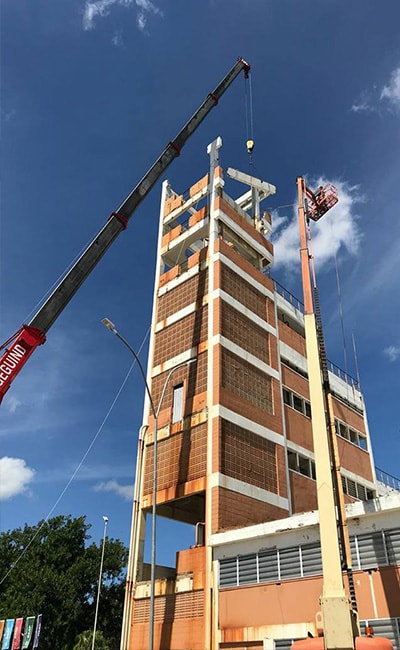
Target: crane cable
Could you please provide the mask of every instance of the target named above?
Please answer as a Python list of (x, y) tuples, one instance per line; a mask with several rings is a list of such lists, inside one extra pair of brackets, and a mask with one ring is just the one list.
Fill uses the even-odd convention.
[(342, 301), (340, 280), (339, 273), (336, 251), (334, 255), (335, 264), (336, 278), (338, 299), (339, 305), (339, 313), (341, 325), (342, 341), (343, 346), (344, 364), (344, 368), (346, 379), (347, 393), (347, 397), (349, 400), (349, 388), (350, 388), (348, 379), (349, 377), (348, 372), (348, 368), (347, 353), (345, 332), (344, 321), (343, 308)]
[(252, 159), (252, 155), (254, 148), (254, 134), (253, 111), (252, 84), (251, 81), (251, 74), (250, 72), (244, 80), (245, 84), (245, 104), (246, 126), (246, 135), (247, 139), (246, 143), (247, 151), (249, 155), (249, 164), (253, 165)]

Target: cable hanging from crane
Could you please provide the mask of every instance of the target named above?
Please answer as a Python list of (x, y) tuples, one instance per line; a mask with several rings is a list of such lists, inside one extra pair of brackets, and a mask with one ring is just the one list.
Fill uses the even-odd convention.
[(251, 75), (250, 72), (244, 80), (245, 84), (245, 103), (246, 125), (246, 136), (247, 138), (246, 143), (247, 151), (249, 155), (249, 160), (251, 166), (253, 164), (252, 159), (252, 154), (255, 146), (254, 139), (253, 109), (252, 87), (251, 82)]

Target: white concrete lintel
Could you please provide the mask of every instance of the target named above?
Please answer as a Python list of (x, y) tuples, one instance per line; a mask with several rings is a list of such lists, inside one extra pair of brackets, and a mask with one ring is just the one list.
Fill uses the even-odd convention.
[(163, 223), (167, 224), (175, 219), (185, 212), (187, 211), (191, 212), (191, 208), (206, 195), (209, 191), (209, 185), (207, 185), (186, 201), (179, 207), (174, 210), (165, 217)]
[(279, 380), (279, 372), (250, 353), (225, 337), (218, 334), (212, 338), (212, 345), (216, 345), (219, 344), (234, 354), (257, 368), (266, 374), (278, 380)]
[(152, 378), (153, 378), (171, 369), (180, 364), (190, 360), (197, 357), (197, 347), (193, 347), (166, 361), (164, 363), (154, 367), (152, 371)]
[(308, 373), (307, 361), (305, 357), (292, 348), (284, 342), (280, 341), (280, 352), (282, 360), (287, 360), (300, 369), (304, 372)]
[(256, 280), (245, 271), (220, 252), (218, 252), (213, 256), (212, 261), (220, 261), (247, 282), (258, 291), (264, 295), (269, 297), (274, 302), (274, 293), (267, 288)]
[(289, 297), (297, 303), (294, 304), (282, 296), (280, 294), (277, 290), (276, 292), (276, 299), (277, 307), (280, 308), (287, 314), (291, 317), (304, 329), (304, 317), (302, 312), (300, 308), (300, 303), (297, 299), (293, 297), (288, 293)]
[(266, 331), (275, 336), (277, 335), (276, 329), (272, 326), (266, 321), (261, 318), (256, 314), (247, 308), (241, 303), (234, 298), (232, 296), (221, 289), (216, 289), (212, 295), (212, 299), (216, 299), (219, 298), (237, 310), (251, 320), (255, 324)]
[(263, 438), (271, 441), (281, 446), (284, 446), (284, 440), (283, 435), (278, 433), (247, 418), (219, 404), (212, 406), (211, 417), (220, 417), (245, 429)]
[(251, 244), (249, 241), (249, 234), (243, 229), (232, 219), (227, 215), (220, 209), (214, 211), (214, 217), (225, 223), (228, 227), (238, 235), (245, 241), (256, 251), (264, 258), (268, 260), (271, 264), (273, 261), (273, 256), (269, 250), (257, 241), (255, 239), (251, 239)]
[(289, 451), (294, 451), (292, 452), (298, 453), (305, 457), (310, 459), (313, 460), (315, 459), (315, 453), (295, 443), (290, 440), (287, 440), (287, 447)]
[[(155, 327), (155, 332), (158, 332), (171, 325), (181, 320), (187, 316), (195, 312), (198, 308), (197, 303), (193, 302), (186, 306), (180, 310), (172, 314), (165, 319), (158, 322)], [(202, 304), (206, 304), (208, 300), (208, 295), (205, 295), (202, 300)]]
[[(230, 544), (265, 538), (276, 534), (284, 534), (301, 530), (305, 533), (306, 528), (316, 527), (318, 523), (318, 511), (312, 511), (287, 518), (240, 528), (212, 535), (207, 539), (210, 546), (219, 547)], [(378, 517), (387, 522), (392, 522), (391, 527), (400, 525), (400, 494), (391, 494), (369, 501), (359, 501), (346, 505), (346, 513), (349, 521), (350, 533), (354, 532), (355, 528), (360, 527), (360, 521), (364, 521), (364, 527), (368, 527), (368, 519), (372, 528), (376, 526), (374, 522)]]
[(264, 199), (268, 196), (276, 193), (276, 187), (268, 182), (230, 167), (229, 167), (226, 172), (229, 177), (242, 183), (250, 186), (257, 190), (260, 194), (260, 201), (261, 199), (261, 195)]
[(357, 483), (362, 485), (371, 490), (375, 490), (376, 489), (376, 485), (373, 481), (369, 481), (369, 480), (346, 469), (342, 466), (341, 467), (341, 474), (346, 477), (356, 482)]
[(214, 472), (210, 478), (210, 487), (220, 487), (228, 490), (233, 491), (256, 500), (264, 502), (286, 510), (288, 509), (288, 499), (266, 490), (231, 477), (225, 475), (219, 472)]
[(161, 296), (173, 289), (197, 274), (198, 272), (198, 266), (196, 265), (183, 273), (177, 277), (174, 278), (168, 282), (163, 286), (159, 288), (158, 292), (158, 296)]

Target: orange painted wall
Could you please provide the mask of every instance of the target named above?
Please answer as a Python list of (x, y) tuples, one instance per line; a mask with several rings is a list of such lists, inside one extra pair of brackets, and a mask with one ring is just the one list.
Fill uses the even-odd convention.
[[(279, 583), (269, 583), (233, 589), (224, 589), (219, 592), (219, 613), (221, 630), (244, 627), (258, 627), (264, 625), (298, 623), (314, 620), (315, 614), (319, 609), (319, 598), (322, 592), (322, 576), (294, 580), (290, 580)], [(371, 576), (376, 603), (378, 618), (400, 617), (400, 567), (388, 567), (371, 572)], [(364, 571), (354, 571), (354, 579), (360, 619), (374, 619), (375, 615), (369, 573)]]

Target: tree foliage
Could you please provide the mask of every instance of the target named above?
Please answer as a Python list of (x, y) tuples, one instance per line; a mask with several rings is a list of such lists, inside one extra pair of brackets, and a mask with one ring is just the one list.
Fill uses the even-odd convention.
[[(93, 638), (93, 631), (84, 631), (79, 635), (73, 648), (73, 650), (91, 650), (92, 646)], [(95, 650), (110, 650), (110, 647), (108, 643), (101, 632), (96, 631), (95, 638)]]
[[(69, 516), (57, 516), (45, 522), (40, 522), (35, 526), (27, 526), (0, 534), (0, 582), (8, 572), (0, 587), (0, 618), (26, 617), (43, 613), (40, 643), (41, 650), (69, 650), (73, 648), (79, 634), (93, 627), (101, 554), (101, 544), (89, 543), (88, 526), (84, 517), (74, 519)], [(127, 550), (119, 540), (106, 538), (101, 592), (97, 629), (102, 632), (107, 644), (103, 649), (113, 650), (119, 648), (124, 590), (124, 572), (127, 561)], [(27, 550), (19, 561), (23, 549)]]

